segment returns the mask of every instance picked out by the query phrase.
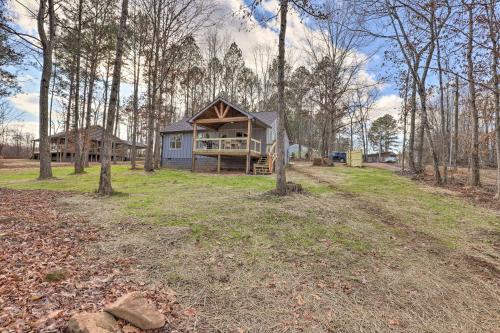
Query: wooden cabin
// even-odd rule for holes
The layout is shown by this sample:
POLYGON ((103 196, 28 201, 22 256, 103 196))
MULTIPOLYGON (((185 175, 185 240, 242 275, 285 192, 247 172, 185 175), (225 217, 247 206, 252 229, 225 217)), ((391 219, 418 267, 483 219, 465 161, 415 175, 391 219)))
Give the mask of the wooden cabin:
MULTIPOLYGON (((52 161, 73 161, 75 153, 75 131, 71 129, 68 133, 64 132, 57 133, 49 137, 50 139, 50 151, 52 161), (68 141, 66 145, 66 137, 68 141)), ((82 142, 86 140, 85 144, 89 147, 88 154, 88 162, 98 162, 100 161, 104 131, 103 127, 96 125, 90 127, 87 136, 85 130, 81 128, 82 142)), ((113 135, 112 161, 126 161, 130 160, 132 143, 121 139, 113 135)), ((32 140, 32 159, 39 159, 39 139, 32 140)), ((140 143, 136 143, 137 155, 140 159, 144 154, 145 144, 140 143)))
MULTIPOLYGON (((224 97, 219 97, 193 116, 183 119, 164 128, 162 132, 162 166, 166 167, 206 171, 237 170, 245 170, 248 174, 253 170, 253 174, 268 174, 273 172, 276 158, 277 112, 247 112, 240 107, 228 101, 224 97)), ((285 134, 285 143, 286 161, 288 164, 288 136, 285 134)))

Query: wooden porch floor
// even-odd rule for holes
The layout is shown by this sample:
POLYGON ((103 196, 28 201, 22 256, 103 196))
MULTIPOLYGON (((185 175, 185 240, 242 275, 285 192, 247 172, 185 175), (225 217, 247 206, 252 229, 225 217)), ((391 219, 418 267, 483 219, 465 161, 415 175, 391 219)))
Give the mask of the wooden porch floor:
MULTIPOLYGON (((235 156, 246 157, 248 153, 248 150, 244 149, 238 150, 239 149, 234 149, 232 150, 212 150, 214 151, 206 150, 197 150, 193 151, 194 156, 195 155, 214 156, 235 156)), ((251 151, 250 156, 253 158, 257 158, 261 157, 261 153, 256 151, 251 151)))

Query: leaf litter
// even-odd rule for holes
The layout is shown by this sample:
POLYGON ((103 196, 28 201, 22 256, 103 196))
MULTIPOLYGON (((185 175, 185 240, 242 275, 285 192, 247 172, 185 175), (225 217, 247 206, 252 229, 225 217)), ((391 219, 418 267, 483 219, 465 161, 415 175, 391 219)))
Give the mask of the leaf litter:
MULTIPOLYGON (((70 194, 46 191, 24 191, 0 189, 0 332, 60 332, 64 330, 70 317, 75 313, 100 311, 104 306, 127 292, 142 291, 166 317, 167 325, 155 332, 166 332, 185 331, 183 324, 185 315, 172 290, 155 285, 142 285, 130 282, 131 262, 127 259, 111 261, 98 257, 85 255, 85 247, 103 238, 102 229, 70 213, 56 210, 57 199, 70 194)), ((130 332, 141 332, 122 321, 118 321, 124 330, 130 332)))

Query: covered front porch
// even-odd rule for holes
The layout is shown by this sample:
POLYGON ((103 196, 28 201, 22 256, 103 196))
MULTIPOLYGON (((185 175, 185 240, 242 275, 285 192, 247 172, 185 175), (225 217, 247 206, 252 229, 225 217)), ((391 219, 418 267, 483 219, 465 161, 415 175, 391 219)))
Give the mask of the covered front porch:
POLYGON ((197 160, 196 156, 206 156, 217 157, 217 172, 221 172, 221 159, 224 157, 239 157, 245 161, 245 170, 248 175, 251 171, 251 167, 252 163, 258 160, 266 154, 265 136, 267 125, 261 122, 252 115, 240 110, 235 106, 224 100, 219 99, 192 117, 189 121, 193 127, 192 171, 196 171, 197 164, 197 160))

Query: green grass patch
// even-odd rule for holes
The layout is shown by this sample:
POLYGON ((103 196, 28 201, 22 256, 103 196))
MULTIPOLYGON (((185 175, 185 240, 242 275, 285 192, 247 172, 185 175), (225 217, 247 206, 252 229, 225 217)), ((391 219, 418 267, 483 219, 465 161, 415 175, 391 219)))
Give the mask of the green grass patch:
MULTIPOLYGON (((373 249, 376 244, 388 244, 391 240, 385 233, 384 216, 373 216, 368 208, 372 205, 414 228, 435 236, 451 247, 456 246, 463 239, 464 229, 481 227, 490 230, 499 228, 498 216, 490 211, 479 209, 457 198, 429 192, 410 180, 385 170, 367 168, 361 169, 340 167, 315 169, 322 177, 330 177, 335 184, 321 183, 298 173, 292 173, 292 180, 302 184, 309 194, 283 198, 265 194, 274 187, 274 176, 224 175, 204 174, 168 169, 162 169, 149 174, 139 170, 130 170, 128 166, 114 165, 112 169, 113 187, 118 194, 102 200, 111 206, 107 217, 118 223, 131 217, 135 220, 164 226, 185 228, 190 231, 187 237, 200 246, 221 246, 230 248, 237 246, 254 257, 263 257, 271 249, 281 251, 323 253, 352 252, 364 253, 373 249), (346 197, 342 192, 354 194, 346 197)), ((19 189, 39 189, 93 193, 97 187, 99 175, 99 166, 87 168, 85 174, 75 175, 71 167, 53 168, 55 179, 44 181, 36 180, 38 170, 29 169, 13 170, 0 170, 0 187, 19 189)))
POLYGON ((359 196, 361 200, 365 200, 372 204, 382 208, 402 221, 416 228, 426 230, 430 234, 436 235, 452 247, 457 246, 465 229, 472 229, 480 227, 496 230, 500 230, 500 217, 492 211, 487 209, 479 208, 463 199, 444 194, 437 193, 429 187, 425 189, 419 184, 407 178, 396 175, 393 171, 370 168, 356 168, 338 167, 325 169, 329 173, 339 177, 338 189, 359 196))
POLYGON ((45 281, 50 282, 56 282, 64 280, 68 274, 66 271, 62 270, 58 270, 56 271, 52 271, 46 274, 45 277, 45 281))

